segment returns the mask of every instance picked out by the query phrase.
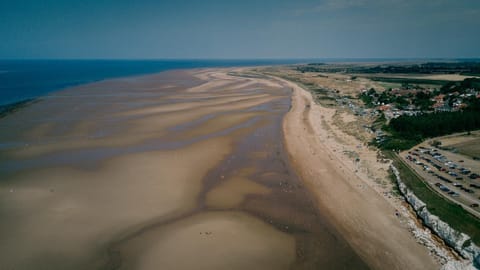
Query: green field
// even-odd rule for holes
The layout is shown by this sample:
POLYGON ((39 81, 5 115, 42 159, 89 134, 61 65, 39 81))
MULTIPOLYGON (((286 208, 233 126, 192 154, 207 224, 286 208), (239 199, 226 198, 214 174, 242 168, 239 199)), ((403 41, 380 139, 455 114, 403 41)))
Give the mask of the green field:
POLYGON ((471 141, 450 145, 448 146, 455 148, 458 152, 459 153, 473 158, 476 157, 476 158, 480 158, 480 138, 472 140, 469 140, 471 141))
POLYGON ((400 173, 402 180, 409 189, 413 191, 418 198, 427 204, 427 208, 430 212, 449 224, 453 228, 470 236, 476 245, 480 245, 480 220, 465 210, 460 206, 444 198, 439 194, 431 189, 427 184, 422 181, 420 177, 411 170, 397 155, 392 152, 386 152, 384 153, 393 160, 393 163, 400 173))

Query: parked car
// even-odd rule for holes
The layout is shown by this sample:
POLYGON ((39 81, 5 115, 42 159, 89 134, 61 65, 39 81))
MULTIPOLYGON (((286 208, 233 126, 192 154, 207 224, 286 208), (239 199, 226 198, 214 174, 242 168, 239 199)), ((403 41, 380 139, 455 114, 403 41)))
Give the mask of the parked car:
POLYGON ((475 189, 480 189, 480 185, 474 184, 470 184, 470 187, 477 188, 475 189))
POLYGON ((441 188, 439 189, 445 192, 449 192, 451 190, 447 188, 448 187, 442 186, 438 188, 441 188))
POLYGON ((458 176, 455 172, 449 171, 448 174, 452 176, 457 177, 458 176))

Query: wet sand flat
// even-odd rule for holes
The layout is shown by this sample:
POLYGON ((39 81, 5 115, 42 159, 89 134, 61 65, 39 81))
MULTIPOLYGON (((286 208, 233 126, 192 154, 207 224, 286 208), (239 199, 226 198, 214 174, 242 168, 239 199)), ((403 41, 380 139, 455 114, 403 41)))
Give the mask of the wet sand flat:
POLYGON ((292 168, 284 146, 282 121, 290 106, 291 87, 277 79, 234 76, 229 73, 241 74, 241 69, 201 69, 165 72, 153 75, 111 80, 80 86, 53 94, 18 112, 0 120, 0 265, 1 269, 367 269, 367 265, 322 212, 318 210, 315 196, 305 187, 292 168))

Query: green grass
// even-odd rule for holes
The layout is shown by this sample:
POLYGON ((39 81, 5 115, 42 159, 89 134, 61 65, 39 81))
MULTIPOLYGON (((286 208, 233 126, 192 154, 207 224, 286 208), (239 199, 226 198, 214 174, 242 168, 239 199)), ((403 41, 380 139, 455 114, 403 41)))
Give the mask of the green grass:
POLYGON ((456 149, 459 153, 470 157, 472 158, 476 157, 480 157, 480 138, 478 138, 471 141, 464 142, 451 145, 447 147, 452 147, 456 149))
POLYGON ((399 171, 402 180, 409 189, 413 191, 418 198, 427 204, 427 208, 430 212, 449 224, 453 228, 458 231, 465 233, 470 236, 475 244, 480 246, 480 220, 465 210, 460 206, 444 198, 439 194, 433 190, 416 174, 395 154, 393 152, 385 151, 386 156, 392 159, 395 166, 399 171))
POLYGON ((388 177, 391 182, 393 185, 391 194, 397 197, 402 197, 401 191, 400 190, 398 186, 396 181, 396 177, 393 172, 390 169, 388 177))
POLYGON ((385 82, 379 81, 379 84, 386 89, 393 88, 391 89, 397 88, 401 88, 402 84, 400 83, 395 83, 385 82))
POLYGON ((316 94, 322 95, 326 95, 330 92, 326 89, 322 88, 314 88, 310 90, 312 91, 316 94))

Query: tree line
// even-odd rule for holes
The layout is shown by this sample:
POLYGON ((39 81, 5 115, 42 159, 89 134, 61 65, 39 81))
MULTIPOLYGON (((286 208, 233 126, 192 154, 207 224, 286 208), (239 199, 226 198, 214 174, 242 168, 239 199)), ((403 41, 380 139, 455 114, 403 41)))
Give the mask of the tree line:
POLYGON ((411 116, 404 115, 391 120, 389 124, 386 128, 391 134, 380 146, 385 149, 395 149, 402 150, 410 148, 427 138, 436 137, 458 132, 470 131, 480 129, 480 111, 476 110, 464 110, 466 111, 446 112, 440 112, 411 116))

